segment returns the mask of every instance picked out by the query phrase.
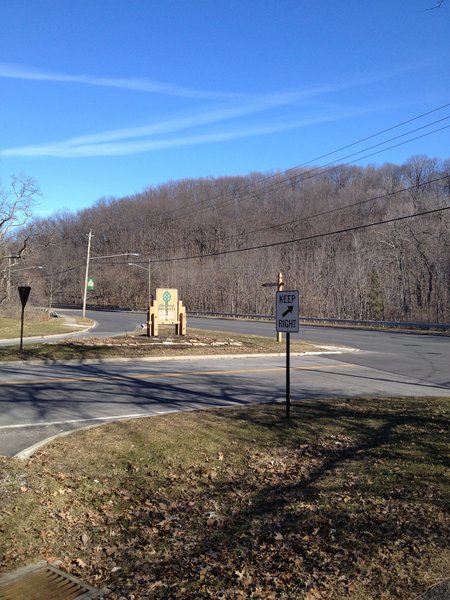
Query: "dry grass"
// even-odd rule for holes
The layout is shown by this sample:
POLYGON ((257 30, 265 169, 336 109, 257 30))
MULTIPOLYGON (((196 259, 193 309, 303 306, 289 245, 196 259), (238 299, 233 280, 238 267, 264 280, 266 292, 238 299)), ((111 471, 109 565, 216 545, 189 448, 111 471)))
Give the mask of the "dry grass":
MULTIPOLYGON (((24 321, 24 337, 43 336, 68 333, 78 329, 67 324, 66 320, 51 317, 44 311, 39 311, 35 309, 26 310, 24 321)), ((20 337, 21 323, 20 313, 18 314, 0 314, 0 339, 11 339, 20 337)), ((84 325, 91 324, 90 320, 77 318, 76 322, 81 330, 84 325)))
MULTIPOLYGON (((66 340, 57 343, 37 344, 29 344, 25 345, 22 352, 12 346, 0 348, 0 360, 33 360, 40 359, 48 361, 112 358, 139 358, 155 356, 174 356, 197 355, 265 353, 285 352, 285 344, 276 342, 275 338, 269 338, 239 334, 231 336, 220 332, 206 332, 199 330, 189 329, 188 335, 184 337, 173 336, 171 331, 163 330, 158 338, 149 338, 142 334, 115 337, 107 339, 93 338, 66 340)), ((291 352, 302 352, 318 349, 310 343, 302 341, 291 343, 291 352)))
POLYGON ((303 401, 292 405, 292 420, 284 419, 284 406, 274 405, 175 414, 113 424, 70 435, 43 449, 25 464, 9 458, 0 461, 1 526, 0 563, 3 571, 43 558, 60 561, 61 566, 95 585, 109 585, 112 599, 195 598, 219 598, 377 600, 413 598, 435 581, 448 575, 450 560, 448 540, 448 467, 446 449, 450 403, 448 399, 354 399, 347 401, 303 401))

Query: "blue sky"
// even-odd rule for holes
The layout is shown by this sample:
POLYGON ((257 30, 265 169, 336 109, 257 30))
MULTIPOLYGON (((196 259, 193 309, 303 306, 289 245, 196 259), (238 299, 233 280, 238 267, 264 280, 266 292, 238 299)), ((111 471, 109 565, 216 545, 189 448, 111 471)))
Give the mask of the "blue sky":
POLYGON ((450 0, 433 10, 436 0, 314 0, 35 0, 2 0, 1 11, 0 62, 0 178, 5 186, 11 174, 24 173, 37 179, 43 195, 35 213, 44 217, 58 210, 75 211, 92 205, 100 197, 121 197, 170 180, 284 170, 311 161, 319 165, 361 150, 361 157, 394 144, 402 145, 359 160, 355 164, 400 162, 417 153, 440 158, 450 157, 450 128, 434 131, 450 125, 450 106, 383 135, 323 159, 316 158, 402 122, 450 103, 450 0), (368 151, 363 149, 403 133, 401 138, 368 151), (418 135, 424 136, 409 143, 401 143, 418 135))

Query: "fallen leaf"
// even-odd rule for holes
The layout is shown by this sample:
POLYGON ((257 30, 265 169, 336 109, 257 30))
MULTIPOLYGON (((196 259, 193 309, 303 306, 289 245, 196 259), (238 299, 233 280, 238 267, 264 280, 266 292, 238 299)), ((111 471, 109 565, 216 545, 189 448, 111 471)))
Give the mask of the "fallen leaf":
POLYGON ((319 590, 315 587, 309 589, 304 598, 306 600, 321 600, 323 597, 319 590))
POLYGON ((107 556, 111 556, 117 552, 118 548, 119 547, 115 546, 116 545, 105 548, 105 552, 107 556))
POLYGON ((87 565, 86 564, 81 558, 77 558, 73 561, 78 567, 82 568, 86 568, 87 565))

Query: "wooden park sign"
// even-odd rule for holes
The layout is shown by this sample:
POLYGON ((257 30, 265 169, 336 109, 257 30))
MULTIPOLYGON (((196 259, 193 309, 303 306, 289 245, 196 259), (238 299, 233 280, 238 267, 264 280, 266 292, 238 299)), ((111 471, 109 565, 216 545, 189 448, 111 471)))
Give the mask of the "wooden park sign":
POLYGON ((158 336, 158 331, 159 325, 175 325, 175 331, 176 335, 186 335, 186 310, 182 302, 178 298, 178 290, 171 288, 156 288, 156 298, 152 303, 150 310, 150 332, 151 336, 158 336))

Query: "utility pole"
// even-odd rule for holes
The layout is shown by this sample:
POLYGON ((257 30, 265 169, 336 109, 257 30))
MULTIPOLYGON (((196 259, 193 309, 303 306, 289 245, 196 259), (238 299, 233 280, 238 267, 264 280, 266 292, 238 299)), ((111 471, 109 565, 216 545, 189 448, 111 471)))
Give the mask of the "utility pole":
MULTIPOLYGON (((277 278, 277 282, 275 283, 267 282, 269 283, 264 283, 263 282, 262 287, 276 287, 278 293, 284 289, 284 282, 282 272, 279 272, 277 278)), ((282 340, 282 333, 278 332, 277 331, 276 336, 277 342, 281 342, 282 340)))
MULTIPOLYGON (((284 287, 284 282, 282 273, 281 270, 278 274, 277 283, 277 290, 278 292, 283 291, 284 287)), ((282 341, 282 334, 281 332, 277 332, 277 342, 281 343, 282 341)))
POLYGON ((87 288, 89 272, 90 252, 91 246, 92 230, 90 230, 88 236, 88 241, 87 256, 86 263, 85 278, 83 294, 83 298, 82 317, 85 318, 86 314, 87 292, 87 288))
POLYGON ((150 258, 148 261, 148 301, 147 322, 147 337, 150 337, 150 324, 151 302, 151 267, 150 258))

